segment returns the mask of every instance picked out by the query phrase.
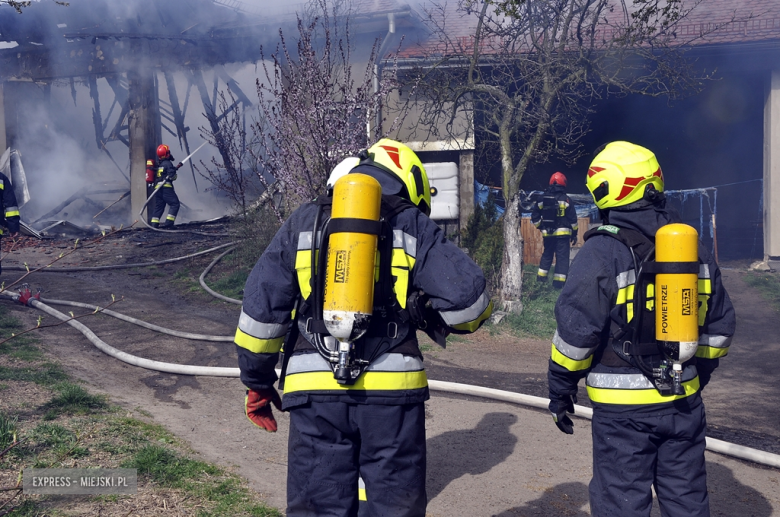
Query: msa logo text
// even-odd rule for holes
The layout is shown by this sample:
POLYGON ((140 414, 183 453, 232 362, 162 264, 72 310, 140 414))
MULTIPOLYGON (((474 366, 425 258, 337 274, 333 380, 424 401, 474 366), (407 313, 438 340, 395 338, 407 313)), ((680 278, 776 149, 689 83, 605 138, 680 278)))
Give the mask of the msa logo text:
POLYGON ((682 297, 681 301, 682 305, 682 316, 690 316, 692 313, 692 289, 682 289, 682 297))
POLYGON ((334 283, 346 283, 347 274, 347 270, 348 250, 337 250, 335 257, 335 270, 334 283))

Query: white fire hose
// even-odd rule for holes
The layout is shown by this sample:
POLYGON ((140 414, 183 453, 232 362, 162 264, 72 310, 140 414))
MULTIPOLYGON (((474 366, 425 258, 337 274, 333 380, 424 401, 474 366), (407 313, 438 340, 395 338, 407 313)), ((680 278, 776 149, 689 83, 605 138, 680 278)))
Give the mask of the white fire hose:
MULTIPOLYGON (((47 313, 77 329, 99 349, 108 355, 129 364, 151 370, 175 374, 238 378, 240 373, 239 368, 186 365, 156 361, 138 357, 119 350, 109 345, 96 336, 89 328, 71 317, 56 310, 33 298, 28 303, 32 306, 47 313)), ((544 398, 485 387, 442 381, 428 380, 430 390, 463 395, 480 397, 547 410, 549 401, 544 398)), ((707 437, 706 442, 706 449, 711 451, 780 469, 780 455, 767 452, 707 437)), ((574 416, 592 420, 592 409, 576 404, 574 416)), ((20 294, 3 291, 0 293, 17 301, 20 294)))

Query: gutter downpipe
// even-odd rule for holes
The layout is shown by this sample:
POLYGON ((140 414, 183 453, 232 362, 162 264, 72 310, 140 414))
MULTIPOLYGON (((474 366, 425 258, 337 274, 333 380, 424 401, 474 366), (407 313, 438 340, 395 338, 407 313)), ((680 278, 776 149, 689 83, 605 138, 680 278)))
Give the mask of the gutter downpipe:
MULTIPOLYGON (((374 66, 373 89, 375 96, 379 93, 382 70, 382 60, 391 40, 394 36, 396 31, 395 17, 395 13, 391 12, 387 14, 388 22, 388 31, 377 53, 376 62, 374 66)), ((375 111, 375 122, 374 133, 377 140, 382 133, 382 102, 377 97, 375 111)), ((371 141, 370 134, 369 141, 371 141)))

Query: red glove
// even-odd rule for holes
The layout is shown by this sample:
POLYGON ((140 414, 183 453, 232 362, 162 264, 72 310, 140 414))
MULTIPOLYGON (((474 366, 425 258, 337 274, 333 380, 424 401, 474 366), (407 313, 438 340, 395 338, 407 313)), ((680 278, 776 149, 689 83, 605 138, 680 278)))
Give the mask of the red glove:
POLYGON ((245 413, 248 419, 256 426, 269 432, 277 432, 277 424, 272 412, 270 404, 271 402, 278 410, 282 411, 281 399, 274 387, 262 390, 256 391, 249 389, 246 391, 245 404, 245 413))

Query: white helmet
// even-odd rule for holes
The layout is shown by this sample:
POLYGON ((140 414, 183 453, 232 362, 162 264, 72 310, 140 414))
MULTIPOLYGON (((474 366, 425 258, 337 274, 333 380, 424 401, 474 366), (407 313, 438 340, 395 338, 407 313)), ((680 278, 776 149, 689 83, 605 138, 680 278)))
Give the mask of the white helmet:
POLYGON ((351 170, 359 164, 360 160, 358 157, 347 157, 338 164, 332 171, 327 181, 327 189, 332 190, 337 180, 343 176, 347 175, 351 170))

